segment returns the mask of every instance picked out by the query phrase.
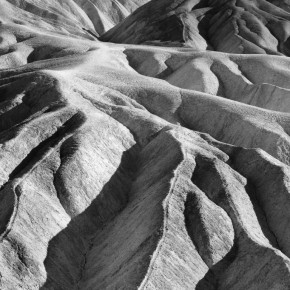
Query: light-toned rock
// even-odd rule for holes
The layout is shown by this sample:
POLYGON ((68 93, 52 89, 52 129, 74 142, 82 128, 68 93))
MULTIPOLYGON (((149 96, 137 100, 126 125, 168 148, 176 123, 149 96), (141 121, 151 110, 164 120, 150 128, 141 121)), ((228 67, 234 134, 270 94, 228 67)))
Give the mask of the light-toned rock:
POLYGON ((225 289, 285 290, 290 288, 289 206, 290 182, 290 102, 290 62, 288 57, 289 9, 288 1, 241 0, 237 1, 161 0, 149 1, 72 1, 0 0, 0 286, 2 290, 31 289, 196 289, 200 290, 225 289))

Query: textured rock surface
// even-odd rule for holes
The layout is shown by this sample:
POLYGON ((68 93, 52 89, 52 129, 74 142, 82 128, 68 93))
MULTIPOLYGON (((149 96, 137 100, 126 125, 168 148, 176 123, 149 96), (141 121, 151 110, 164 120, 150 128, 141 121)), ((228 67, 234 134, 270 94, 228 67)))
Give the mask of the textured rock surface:
POLYGON ((220 1, 212 0, 189 0, 185 1, 171 0, 153 0, 147 5, 142 7, 123 22, 104 35, 102 39, 115 42, 139 44, 145 42, 153 44, 165 45, 169 41, 169 46, 173 42, 179 46, 188 46, 198 50, 214 50, 231 53, 243 53, 266 54, 278 55, 282 54, 289 55, 289 29, 290 25, 289 4, 287 6, 287 1, 247 0, 224 0, 220 1))
POLYGON ((0 0, 0 285, 0 289, 186 289, 281 290, 290 288, 290 136, 290 114, 289 1, 238 0, 234 1, 163 0, 143 1, 64 1, 0 0))

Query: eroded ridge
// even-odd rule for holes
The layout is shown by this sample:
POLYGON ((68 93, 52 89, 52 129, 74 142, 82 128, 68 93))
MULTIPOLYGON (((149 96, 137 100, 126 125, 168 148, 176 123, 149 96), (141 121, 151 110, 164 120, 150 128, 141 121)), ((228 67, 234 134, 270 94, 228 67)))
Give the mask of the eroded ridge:
POLYGON ((289 8, 286 1, 245 0, 229 1, 178 0, 54 1, 0 1, 0 289, 199 289, 251 289, 256 290, 289 289, 290 282, 289 211, 290 182, 289 35, 289 8))

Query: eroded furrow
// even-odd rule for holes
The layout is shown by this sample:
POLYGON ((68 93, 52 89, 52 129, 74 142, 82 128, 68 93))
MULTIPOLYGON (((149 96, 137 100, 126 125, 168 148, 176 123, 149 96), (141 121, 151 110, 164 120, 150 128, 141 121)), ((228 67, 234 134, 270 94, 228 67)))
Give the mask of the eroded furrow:
MULTIPOLYGON (((237 251, 235 258, 218 277, 218 286, 222 289, 244 289, 245 286, 248 289, 257 289, 257 287, 263 287, 263 289, 274 289, 271 287, 286 287, 289 282, 290 276, 288 268, 289 263, 289 259, 278 250, 272 247, 262 230, 250 199, 245 189, 246 181, 226 165, 218 161, 202 158, 197 161, 197 166, 193 176, 193 182, 209 196, 212 200, 226 211, 232 220, 235 231, 235 240, 237 251), (255 276, 264 277, 263 281, 258 281, 255 276), (275 264, 275 269, 271 266, 275 264), (255 257, 250 259, 248 257, 255 257)), ((269 225, 271 231, 275 230, 269 225)), ((268 216, 267 211, 264 215, 268 216)))
POLYGON ((138 148, 128 130, 100 111, 95 117, 91 116, 80 132, 67 139, 60 147, 58 165, 54 172, 52 181, 57 197, 69 220, 68 224, 60 229, 49 242, 47 255, 44 262, 47 278, 41 289, 59 288, 70 289, 82 289, 80 284, 83 279, 93 240, 97 232, 103 228, 121 212, 128 202, 128 195, 134 174, 138 148), (127 139, 119 139, 117 135, 121 130, 127 139), (73 181, 71 177, 72 171, 74 176, 73 181))
POLYGON ((57 132, 34 148, 32 150, 10 174, 7 183, 5 183, 0 191, 0 195, 2 196, 1 208, 2 206, 1 214, 4 218, 1 219, 1 225, 0 239, 1 243, 6 236, 7 236, 11 229, 16 216, 20 197, 21 197, 21 191, 18 187, 21 182, 30 174, 32 170, 40 164, 54 149, 58 144, 64 140, 84 123, 85 119, 84 114, 78 113, 71 118, 66 122, 63 125, 57 132))
POLYGON ((232 150, 231 159, 232 165, 235 169, 248 179, 254 187, 253 194, 264 212, 269 228, 276 238, 280 249, 285 255, 290 256, 289 245, 288 241, 290 233, 288 229, 289 218, 288 209, 290 198, 289 194, 290 192, 289 183, 290 179, 289 172, 289 167, 270 156, 265 152, 261 150, 236 148, 232 150))

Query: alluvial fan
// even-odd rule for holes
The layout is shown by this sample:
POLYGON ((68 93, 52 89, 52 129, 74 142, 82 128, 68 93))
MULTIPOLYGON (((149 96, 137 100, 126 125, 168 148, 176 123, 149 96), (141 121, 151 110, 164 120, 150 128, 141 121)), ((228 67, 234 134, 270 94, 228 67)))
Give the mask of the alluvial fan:
POLYGON ((0 0, 0 289, 85 290, 113 289, 290 290, 290 5, 289 0, 60 0, 0 0))

